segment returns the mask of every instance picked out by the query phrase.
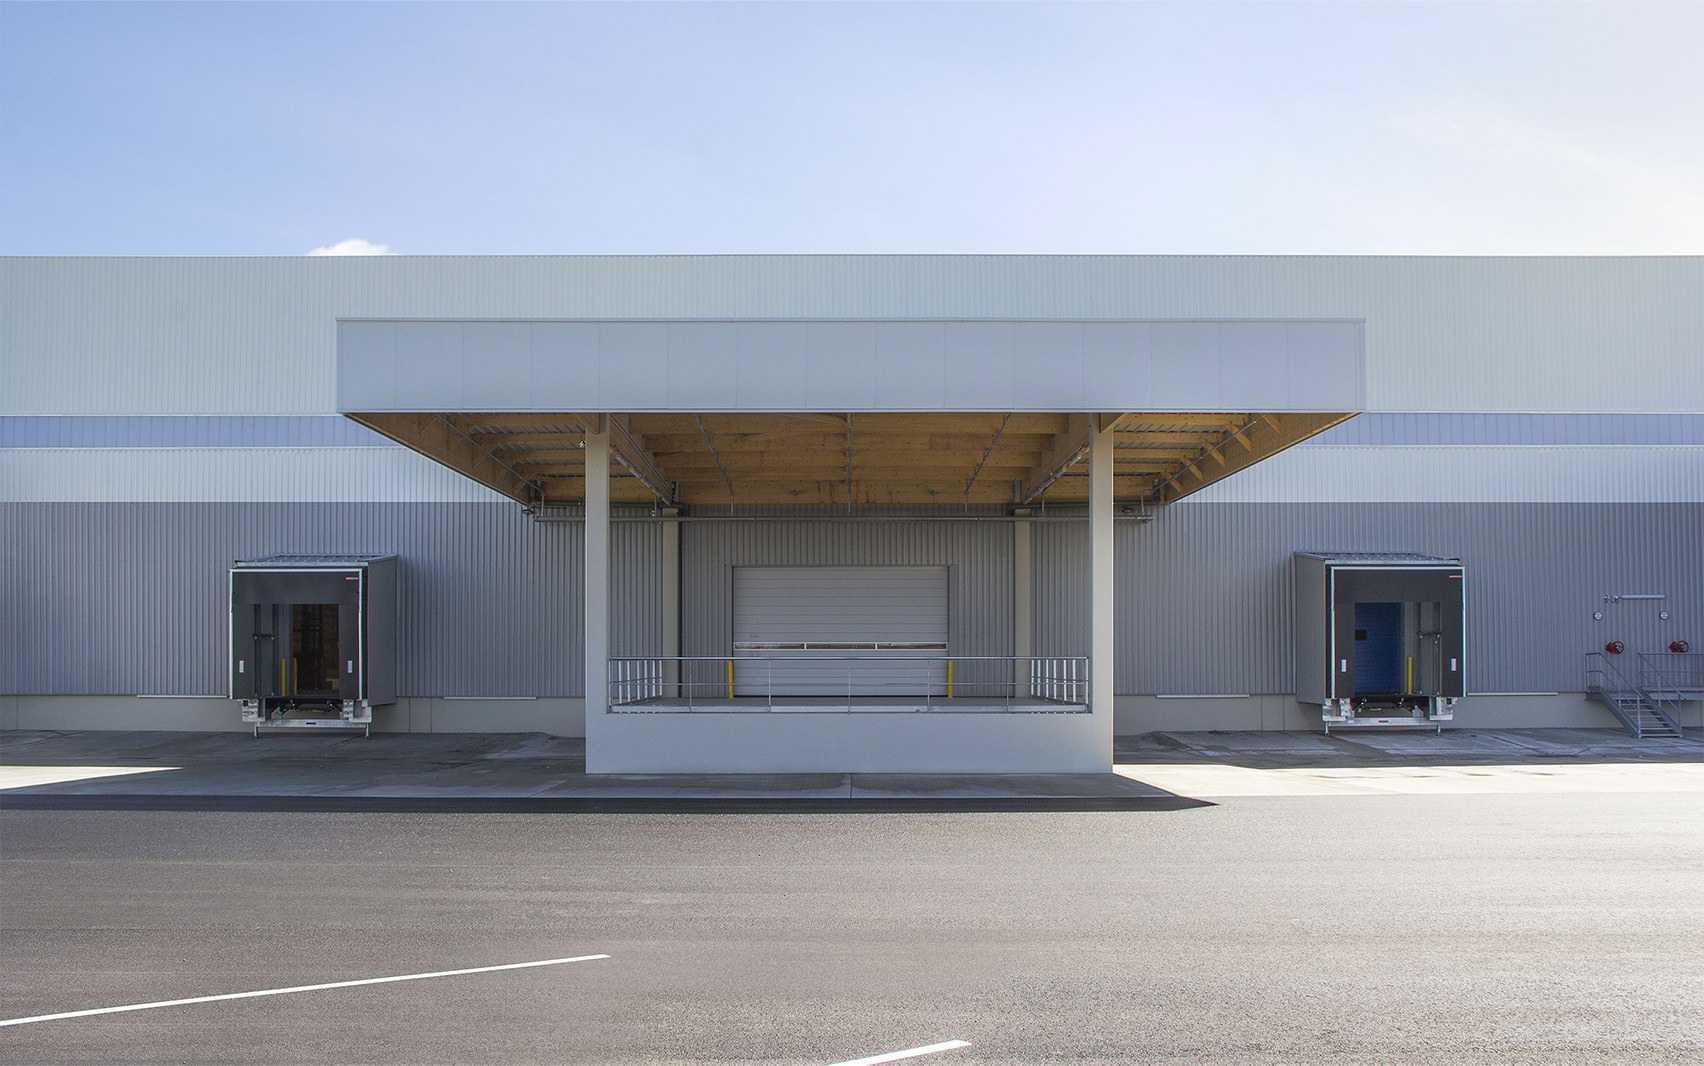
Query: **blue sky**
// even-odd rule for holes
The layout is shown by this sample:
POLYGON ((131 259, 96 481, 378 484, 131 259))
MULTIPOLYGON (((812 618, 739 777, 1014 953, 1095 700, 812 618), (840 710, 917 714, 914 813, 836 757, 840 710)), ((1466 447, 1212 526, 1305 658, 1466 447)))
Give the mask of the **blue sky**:
POLYGON ((356 239, 418 254, 851 252, 1489 254, 1704 253, 1704 4, 829 4, 0 3, 0 254, 292 254, 356 239))

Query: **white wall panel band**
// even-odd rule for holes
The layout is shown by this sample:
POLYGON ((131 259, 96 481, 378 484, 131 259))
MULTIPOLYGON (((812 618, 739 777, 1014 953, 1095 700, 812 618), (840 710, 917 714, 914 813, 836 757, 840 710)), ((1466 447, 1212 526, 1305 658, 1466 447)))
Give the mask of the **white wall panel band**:
POLYGON ((297 502, 302 503, 497 503, 513 507, 503 496, 414 452, 399 447, 343 448, 179 448, 161 449, 89 448, 0 450, 0 500, 9 502, 162 503, 218 502, 239 503, 297 502))
POLYGON ((1218 503, 1645 503, 1704 503, 1704 447, 1694 445, 1492 446, 1312 446, 1304 444, 1287 450, 1204 488, 1173 507, 1185 508, 1218 503))
MULTIPOLYGON (((326 414, 336 411, 336 321, 340 318, 634 319, 775 318, 890 319, 1365 320, 1368 410, 1420 412, 1696 412, 1704 410, 1704 376, 1696 372, 1704 341, 1704 257, 860 256, 407 257, 208 258, 0 258, 0 412, 19 414, 326 414)), ((728 380, 693 380, 671 354, 671 378, 710 408, 724 408, 728 380)), ((838 380, 824 379, 822 403, 841 403, 838 380)))
POLYGON ((507 411, 552 410, 680 411, 1081 411, 1085 410, 1276 411, 1357 411, 1365 406, 1363 325, 1356 321, 806 321, 534 322, 343 320, 338 331, 338 407, 345 411, 507 411))
POLYGON ((736 695, 867 696, 945 695, 949 638, 949 569, 945 566, 877 567, 740 567, 733 569, 733 616, 736 695))

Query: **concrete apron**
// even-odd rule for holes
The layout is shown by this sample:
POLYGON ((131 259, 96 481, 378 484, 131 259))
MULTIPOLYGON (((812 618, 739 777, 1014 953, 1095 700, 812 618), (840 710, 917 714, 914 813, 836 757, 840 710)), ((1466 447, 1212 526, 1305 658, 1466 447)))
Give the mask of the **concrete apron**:
POLYGON ((1116 774, 890 774, 862 773, 664 774, 586 774, 583 740, 535 734, 393 734, 357 735, 295 734, 254 737, 238 734, 84 731, 10 731, 0 735, 0 808, 29 796, 238 797, 322 797, 416 799, 533 799, 816 800, 1161 799, 1170 794, 1116 774))
POLYGON ((194 799, 252 800, 534 801, 544 805, 582 801, 756 801, 784 807, 838 801, 907 804, 1107 804, 1109 810, 1202 805, 1215 797, 1560 791, 1704 791, 1704 741, 1638 740, 1614 730, 1549 729, 1539 730, 1361 733, 1348 737, 1301 733, 1158 733, 1118 738, 1114 774, 586 774, 583 740, 535 734, 272 735, 93 731, 8 731, 0 734, 0 808, 44 805, 49 797, 95 801, 194 799))

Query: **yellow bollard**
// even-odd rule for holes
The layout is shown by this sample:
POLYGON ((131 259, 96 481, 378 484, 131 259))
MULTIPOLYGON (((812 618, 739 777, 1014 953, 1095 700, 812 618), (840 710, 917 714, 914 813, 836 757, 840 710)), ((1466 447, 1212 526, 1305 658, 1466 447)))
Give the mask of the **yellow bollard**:
POLYGON ((727 663, 727 698, 734 699, 734 662, 731 658, 727 663))
POLYGON ((950 659, 947 662, 947 698, 953 698, 954 692, 954 661, 950 659))

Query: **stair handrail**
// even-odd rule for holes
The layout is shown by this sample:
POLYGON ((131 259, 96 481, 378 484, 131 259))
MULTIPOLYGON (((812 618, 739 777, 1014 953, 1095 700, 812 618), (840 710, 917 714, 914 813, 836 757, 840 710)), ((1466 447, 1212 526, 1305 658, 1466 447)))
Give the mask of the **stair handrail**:
POLYGON ((1609 659, 1605 652, 1588 652, 1585 657, 1585 683, 1587 692, 1597 691, 1612 696, 1629 696, 1639 694, 1640 688, 1626 677, 1609 659), (1613 678, 1621 687, 1612 690, 1601 678, 1613 678), (1594 686, 1592 682, 1592 676, 1594 672, 1600 675, 1599 683, 1594 686))
POLYGON ((1685 700, 1685 695, 1678 685, 1669 678, 1666 671, 1659 666, 1645 653, 1637 653, 1639 666, 1639 689, 1653 702, 1670 702, 1677 706, 1685 700), (1655 679, 1655 685, 1649 684, 1648 679, 1655 679))
POLYGON ((1704 690, 1704 653, 1680 653, 1671 652, 1639 653, 1642 672, 1647 671, 1660 674, 1663 681, 1682 694, 1682 698, 1699 698, 1691 693, 1704 690))

